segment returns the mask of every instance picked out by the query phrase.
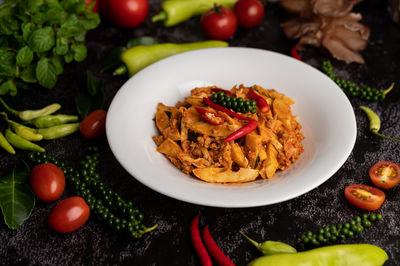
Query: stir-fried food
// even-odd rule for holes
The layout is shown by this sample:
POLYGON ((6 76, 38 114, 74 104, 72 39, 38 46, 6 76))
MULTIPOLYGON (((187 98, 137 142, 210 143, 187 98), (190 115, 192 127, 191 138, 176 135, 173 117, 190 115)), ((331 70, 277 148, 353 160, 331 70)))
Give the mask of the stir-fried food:
POLYGON ((162 103, 158 103, 155 119, 156 125, 161 135, 152 137, 158 147, 157 151, 163 154, 179 169, 186 174, 196 177, 207 182, 220 183, 239 183, 252 181, 258 178, 272 178, 277 170, 285 170, 298 160, 299 156, 304 150, 301 142, 304 138, 301 132, 301 126, 292 113, 290 105, 294 104, 293 100, 272 89, 265 89, 257 85, 250 87, 240 85, 234 87, 230 90, 225 90, 215 86, 194 88, 191 92, 190 96, 185 98, 184 102, 179 102, 174 106, 167 106, 162 103))

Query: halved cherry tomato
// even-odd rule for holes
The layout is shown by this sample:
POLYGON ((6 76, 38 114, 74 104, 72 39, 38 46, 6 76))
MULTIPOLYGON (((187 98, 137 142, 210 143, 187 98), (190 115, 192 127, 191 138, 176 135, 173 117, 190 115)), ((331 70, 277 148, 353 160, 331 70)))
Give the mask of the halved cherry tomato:
POLYGON ((90 215, 90 208, 82 197, 74 196, 65 199, 58 203, 51 213, 48 220, 49 226, 57 232, 64 233, 68 233, 76 230, 86 223, 90 215))
POLYGON ((85 117, 81 123, 80 127, 80 131, 82 136, 88 139, 96 138, 104 134, 105 130, 106 115, 107 115, 106 111, 102 110, 103 109, 99 109, 92 112, 85 117))
POLYGON ((359 184, 353 184, 346 187, 344 192, 347 199, 350 203, 359 208, 371 211, 379 209, 383 203, 385 199, 385 193, 378 189, 370 186, 359 184))
POLYGON ((394 187, 395 186, 399 183, 400 183, 400 167, 395 163, 387 161, 381 161, 372 166, 369 171, 369 175, 372 182, 375 186, 385 189, 389 189, 394 187))
POLYGON ((31 188, 34 194, 40 201, 45 202, 52 202, 60 198, 64 191, 65 185, 65 176, 62 170, 57 166, 50 163, 46 163, 35 166, 32 170, 30 174, 29 180, 31 188))

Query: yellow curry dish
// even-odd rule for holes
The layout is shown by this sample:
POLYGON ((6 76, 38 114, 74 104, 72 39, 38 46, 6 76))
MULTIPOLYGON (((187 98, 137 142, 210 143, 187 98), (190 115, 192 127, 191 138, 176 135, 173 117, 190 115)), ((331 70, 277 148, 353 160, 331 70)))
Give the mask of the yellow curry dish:
POLYGON ((293 100, 273 89, 265 89, 258 85, 249 86, 239 85, 227 90, 214 86, 192 88, 190 96, 185 98, 183 103, 179 101, 175 106, 168 106, 158 102, 155 122, 160 135, 152 137, 157 146, 157 151, 163 154, 179 169, 184 173, 207 182, 218 183, 239 183, 252 181, 258 178, 264 179, 273 177, 277 170, 285 170, 298 160, 300 155, 304 150, 302 143, 304 137, 301 132, 301 125, 296 121, 297 117, 293 115, 290 105, 294 104, 293 100))

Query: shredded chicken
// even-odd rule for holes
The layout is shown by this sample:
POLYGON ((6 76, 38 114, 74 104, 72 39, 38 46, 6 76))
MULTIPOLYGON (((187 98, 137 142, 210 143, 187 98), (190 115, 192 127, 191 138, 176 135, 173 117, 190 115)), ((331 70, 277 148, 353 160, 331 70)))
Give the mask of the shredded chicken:
POLYGON ((349 63, 354 62, 363 64, 364 60, 359 52, 365 50, 367 45, 370 33, 370 29, 359 22, 362 18, 361 14, 350 12, 353 8, 360 0, 351 1, 345 0, 281 0, 282 7, 288 11, 297 15, 299 17, 281 24, 284 32, 287 37, 292 40, 298 40, 297 48, 301 50, 306 45, 310 45, 327 49, 331 54, 335 58, 349 63))

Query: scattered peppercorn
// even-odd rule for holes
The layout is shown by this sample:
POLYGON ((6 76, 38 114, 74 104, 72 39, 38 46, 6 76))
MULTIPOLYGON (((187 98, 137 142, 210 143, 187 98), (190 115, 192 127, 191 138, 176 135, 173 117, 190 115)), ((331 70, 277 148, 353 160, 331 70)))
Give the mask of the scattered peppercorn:
POLYGON ((239 113, 246 113, 250 112, 252 113, 256 113, 256 103, 255 101, 243 100, 245 99, 236 97, 232 97, 227 94, 223 92, 220 92, 212 94, 211 98, 212 102, 216 103, 224 107, 232 110, 239 113))
POLYGON ((340 240, 353 237, 355 234, 359 234, 366 228, 370 227, 373 222, 382 220, 382 214, 376 214, 372 213, 370 214, 363 214, 361 217, 357 216, 353 219, 348 222, 341 224, 326 226, 320 229, 316 232, 309 231, 301 235, 298 239, 298 244, 300 249, 305 249, 323 246, 328 244, 332 244, 340 240))
POLYGON ((96 217, 103 222, 107 224, 116 231, 128 233, 134 238, 139 238, 145 233, 154 230, 157 226, 157 224, 152 227, 148 228, 143 224, 143 215, 138 209, 134 207, 132 202, 127 202, 121 198, 119 194, 106 187, 104 183, 100 180, 100 176, 96 169, 99 163, 99 153, 97 147, 89 147, 89 152, 80 163, 78 170, 71 167, 65 167, 65 164, 59 161, 52 156, 45 153, 35 152, 30 153, 28 158, 35 164, 48 163, 52 163, 59 166, 63 171, 69 184, 73 187, 77 195, 83 197, 96 217))
POLYGON ((324 61, 322 64, 322 71, 340 87, 347 96, 358 97, 361 99, 369 101, 383 101, 394 85, 393 82, 390 87, 386 90, 379 89, 373 88, 367 86, 361 87, 351 81, 342 79, 336 76, 336 75, 333 71, 332 65, 330 61, 324 61))

